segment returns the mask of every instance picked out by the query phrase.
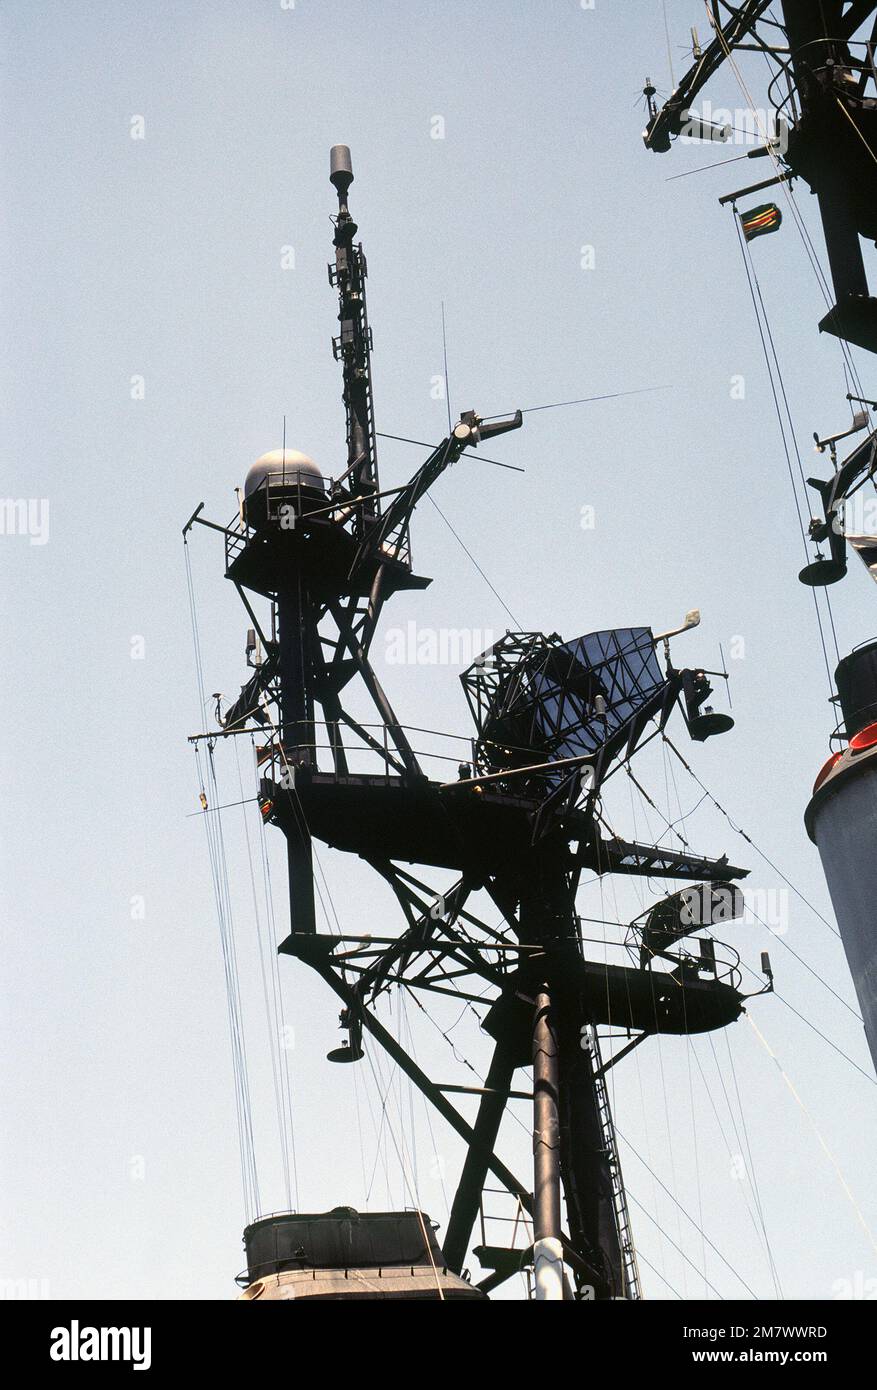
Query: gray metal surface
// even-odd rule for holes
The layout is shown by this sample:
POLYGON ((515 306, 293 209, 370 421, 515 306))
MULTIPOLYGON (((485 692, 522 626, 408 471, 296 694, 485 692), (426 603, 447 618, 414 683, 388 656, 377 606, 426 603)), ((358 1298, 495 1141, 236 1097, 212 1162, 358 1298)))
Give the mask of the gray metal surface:
POLYGON ((866 1035, 874 1064, 877 1070, 877 889, 874 882, 877 865, 877 766, 872 759, 855 774, 846 776, 832 793, 813 807, 813 830, 863 1017, 866 1035))

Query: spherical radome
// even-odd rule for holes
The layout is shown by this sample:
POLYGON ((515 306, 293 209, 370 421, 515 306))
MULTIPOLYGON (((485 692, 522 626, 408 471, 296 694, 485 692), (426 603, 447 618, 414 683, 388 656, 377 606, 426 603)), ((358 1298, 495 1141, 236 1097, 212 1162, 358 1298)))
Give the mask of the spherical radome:
POLYGON ((294 487, 311 487, 321 492, 325 489, 319 467, 311 458, 298 450, 288 448, 271 450, 262 455, 251 467, 246 477, 244 490, 245 498, 250 496, 270 476, 272 487, 286 483, 294 487))

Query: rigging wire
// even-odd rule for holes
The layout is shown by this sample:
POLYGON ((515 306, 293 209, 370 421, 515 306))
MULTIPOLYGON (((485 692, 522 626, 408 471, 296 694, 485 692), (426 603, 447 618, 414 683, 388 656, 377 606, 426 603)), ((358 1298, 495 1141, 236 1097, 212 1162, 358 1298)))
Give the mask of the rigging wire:
MULTIPOLYGON (((385 1095, 384 1111, 387 1121, 387 1129, 393 1144, 403 1177, 403 1181, 413 1202, 423 1236, 425 1249, 428 1256, 440 1301, 446 1301, 421 1208, 416 1176, 416 1168, 412 1172, 409 1160, 411 1156, 406 1157, 406 1150, 401 1112, 400 1107, 400 1137, 401 1143, 397 1141, 392 1122, 386 1103, 386 1098, 393 1079, 393 1068, 385 1095)), ((371 1068, 375 1084, 378 1085, 378 1074, 370 1046, 366 1046, 363 1050, 371 1068)))
MULTIPOLYGON (((782 936, 777 934, 751 905, 747 903, 747 909, 761 926, 776 940, 860 1023, 861 1017, 833 988, 782 936)), ((809 1018, 802 1014, 774 987, 773 992, 776 998, 792 1011, 800 1020, 858 1073, 874 1085, 876 1081, 837 1044, 817 1027, 809 1018)), ((740 834, 765 861, 792 889, 820 920, 825 921, 809 901, 759 848, 750 837, 735 824, 729 815, 704 787, 705 795, 727 820, 736 833, 740 834)), ((664 740, 702 789, 703 785, 669 738, 664 735, 664 740)), ((626 928, 629 924, 620 920, 609 922, 604 913, 600 918, 593 918, 580 916, 579 920, 626 928)), ((741 965, 760 983, 759 977, 741 961, 741 965)), ((653 839, 652 828, 647 825, 648 836, 653 839)), ((669 886, 665 881, 664 891, 670 891, 669 886)), ((840 935, 831 928, 834 936, 840 935)), ((660 891, 656 883, 654 891, 660 891)))
MULTIPOLYGON (((873 1085, 877 1085, 877 1080, 860 1066, 834 1042, 817 1028, 806 1015, 801 1014, 774 986, 770 993, 788 1008, 857 1072, 873 1085)), ((784 939, 780 936, 749 906, 748 909, 759 923, 777 940, 784 944, 784 939)), ((752 975, 756 982, 761 983, 759 978, 752 969, 741 960, 740 968, 752 975)), ((811 970, 812 974, 833 994, 835 993, 823 978, 811 970)), ((791 953, 806 967, 806 962, 793 951, 791 953)), ((860 1022, 860 1017, 850 1010, 860 1022)))
POLYGON ((443 361, 445 394, 447 409, 447 420, 449 437, 453 432, 453 428, 448 370, 447 334, 446 329, 445 303, 442 299, 441 306, 443 361))
POLYGON ((690 1257, 681 1246, 677 1244, 661 1225, 645 1205, 641 1203, 633 1193, 628 1188, 628 1195, 631 1201, 644 1213, 681 1257, 686 1265, 690 1266, 696 1273, 702 1277, 707 1287, 716 1295, 717 1299, 724 1301, 724 1296, 708 1279, 705 1274, 690 1257))
MULTIPOLYGON (((219 849, 212 831, 210 819, 205 816, 204 821, 212 883, 221 943, 232 1066, 236 1120, 244 1212, 248 1223, 254 1214, 253 1195, 251 1129, 248 1123, 241 1071, 240 1039, 235 1004, 235 994, 228 945, 227 921, 219 849)), ((203 796, 206 783, 199 753, 195 750, 197 782, 203 796)))
POLYGON ((745 1126, 745 1119, 741 1106, 740 1117, 744 1132, 745 1146, 741 1139, 737 1121, 719 1061, 714 1042, 710 1034, 708 1039, 721 1090, 728 1112, 738 1150, 738 1157, 744 1161, 744 1168, 752 1183, 754 1204, 762 1239, 775 1292, 778 1299, 782 1299, 782 1292, 769 1238, 761 1199, 757 1173, 752 1157, 745 1126), (748 1163, 743 1157, 744 1146, 747 1151, 748 1163))
MULTIPOLYGON (((662 738, 684 767, 735 832, 741 836, 764 861, 791 889, 796 895, 832 933, 839 940, 840 935, 796 886, 760 848, 748 834, 734 822, 730 815, 705 787, 683 756, 666 734, 662 734, 662 738)), ((749 910, 760 924, 816 979, 861 1023, 861 1017, 803 957, 769 926, 750 905, 749 910)), ((877 1084, 872 1077, 808 1018, 802 1014, 781 994, 774 988, 774 995, 855 1070, 873 1084, 877 1084)))
MULTIPOLYGON (((582 404, 602 401, 672 389, 671 383, 662 385, 646 387, 595 395, 587 397, 545 404, 520 410, 522 415, 582 404)), ((500 414, 482 417, 482 423, 503 418, 510 412, 504 412, 500 414)))
MULTIPOLYGON (((789 427, 789 436, 797 464, 805 508, 808 500, 807 483, 797 442, 793 419, 773 335, 762 294, 760 282, 751 253, 747 253, 747 242, 742 237, 741 244, 745 256, 749 261, 761 311, 762 320, 764 324, 776 369, 779 386, 785 412, 789 427)), ((830 595, 826 588, 824 596, 835 649, 836 659, 840 661, 840 656, 830 595)), ((803 523, 800 511, 797 507, 797 490, 793 482, 796 495, 796 508, 804 546, 805 555, 809 560, 806 539, 803 533, 803 523)), ((738 224, 738 236, 741 236, 739 225, 739 217, 735 217, 738 224)))
MULTIPOLYGON (((282 1076, 282 1098, 284 1103, 292 1164, 292 1171, 296 1208, 300 1207, 300 1198, 291 1082, 289 1063, 289 1031, 286 1023, 284 999, 277 952, 270 949, 269 954, 274 1013, 279 1022, 279 1035, 283 1042, 279 1050, 282 1076)), ((263 881, 270 935, 269 941, 276 941, 278 936, 266 832, 263 818, 259 815, 260 843, 263 881)), ((254 739, 253 743, 254 763, 256 759, 254 739)))
MULTIPOLYGON (((773 343, 769 330, 767 339, 753 282, 754 268, 745 250, 745 240, 742 233, 739 215, 734 209, 734 218, 736 231, 742 254, 766 366, 784 453, 791 482, 795 507, 805 557, 809 562, 809 553, 797 485, 795 481, 790 447, 779 399, 767 340, 773 343)), ((813 587, 812 595, 829 690, 829 697, 833 696, 834 690, 824 630, 816 592, 813 587)), ((774 362, 784 398, 785 392, 775 352, 773 348, 774 362)), ((792 447, 797 451, 792 429, 792 447)))
POLYGON ((773 937, 780 944, 848 1011, 857 1022, 862 1023, 862 1017, 857 1012, 806 960, 795 951, 780 932, 772 928, 750 905, 748 909, 754 917, 773 937))
POLYGON ((790 1092, 810 1123, 823 1150, 832 1164, 842 1188, 852 1207, 873 1249, 877 1252, 874 1236, 847 1182, 837 1160, 827 1144, 812 1115, 807 1108, 779 1060, 752 1018, 746 1015, 760 1042, 774 1062, 790 1092))
MULTIPOLYGON (((512 471, 523 473, 527 471, 522 467, 493 459, 469 450, 464 450, 461 456, 475 459, 512 471)), ((376 437, 384 438, 419 446, 435 450, 437 446, 431 442, 396 435, 385 432, 376 431, 376 437)))
MULTIPOLYGON (((692 1055, 693 1045, 690 1033, 686 1031, 687 1052, 687 1066, 692 1135, 698 1206, 699 1223, 702 1230, 704 1225, 703 1198, 697 1128, 695 1116, 694 1091, 692 1068, 692 1055)), ((704 1283, 707 1284, 707 1263, 705 1239, 702 1239, 702 1262, 704 1283)), ((685 1010, 685 1021, 687 1030, 687 1004, 685 1010)), ((683 1001, 685 1001, 685 994, 683 990, 683 1001)))
POLYGON ((811 1020, 801 1013, 783 996, 774 989, 773 994, 802 1021, 871 1084, 877 1085, 877 1081, 852 1059, 836 1044, 816 1027, 811 1020))
MULTIPOLYGON (((259 1191, 246 1046, 227 861, 221 818, 220 814, 213 818, 205 816, 204 820, 214 893, 226 989, 226 1001, 231 1047, 244 1209, 249 1222, 259 1211, 259 1191)), ((197 686, 202 713, 207 703, 205 692, 197 608, 189 549, 184 536, 184 551, 197 686)), ((222 803, 212 746, 207 744, 207 783, 211 798, 216 804, 222 803)), ((195 758, 200 794, 206 800, 204 771, 199 747, 195 744, 195 758)))
POLYGON ((516 627, 520 628, 520 623, 487 576, 472 553, 466 546, 447 517, 435 501, 432 495, 428 493, 427 498, 435 509, 491 591, 497 599, 516 627))
POLYGON ((837 104, 855 131, 871 158, 877 165, 877 155, 861 130, 856 124, 846 107, 844 106, 839 97, 836 97, 837 104))
MULTIPOLYGON (((256 935, 269 1047, 282 1167, 288 1208, 292 1209, 292 1199, 288 1137, 281 1091, 279 1059, 277 1054, 282 1041, 277 1025, 277 1019, 273 1011, 266 966, 263 924, 257 895, 255 870, 247 812, 242 811, 256 935)), ((237 774, 242 801, 244 790, 238 743, 234 743, 237 774)), ((271 954, 271 944, 269 939, 267 953, 271 954)))
POLYGON ((638 1259, 657 1275, 678 1301, 684 1301, 682 1296, 663 1274, 653 1265, 641 1251, 638 1251, 638 1259))
MULTIPOLYGON (((695 1228, 702 1235, 695 1220, 654 1172, 627 1138, 618 1130, 619 1135, 636 1158, 650 1172, 652 1177, 686 1218, 695 1228)), ((735 1268, 724 1256, 707 1235, 707 1243, 719 1259, 747 1291, 753 1299, 757 1299, 757 1295, 735 1268)))
POLYGON ((784 1297, 769 1239, 751 1145, 748 1126, 737 1076, 737 1071, 727 1032, 725 1030, 725 1039, 732 1079, 737 1102, 750 1170, 753 1176, 754 1194, 772 1269, 774 1274, 779 1299, 784 1297))
POLYGON ((835 936, 840 940, 840 934, 809 900, 741 827, 736 824, 731 816, 706 787, 688 763, 680 751, 666 734, 662 732, 662 738, 687 772, 706 795, 712 804, 726 820, 736 834, 740 835, 760 857, 783 881, 829 930, 835 936))
POLYGON ((671 44, 669 24, 666 0, 661 0, 665 38, 671 86, 674 90, 676 86, 671 44))
MULTIPOLYGON (((732 1173, 737 1176, 735 1171, 741 1155, 734 1155, 713 1096, 713 1091, 709 1084, 697 1051, 693 1049, 694 1059, 722 1139, 732 1166, 732 1173)), ((752 1223, 759 1246, 763 1248, 768 1262, 768 1272, 773 1278, 772 1257, 768 1247, 764 1247, 764 1238, 759 1226, 749 1195, 749 1187, 744 1167, 744 1180, 738 1180, 738 1184, 747 1212, 752 1223)))

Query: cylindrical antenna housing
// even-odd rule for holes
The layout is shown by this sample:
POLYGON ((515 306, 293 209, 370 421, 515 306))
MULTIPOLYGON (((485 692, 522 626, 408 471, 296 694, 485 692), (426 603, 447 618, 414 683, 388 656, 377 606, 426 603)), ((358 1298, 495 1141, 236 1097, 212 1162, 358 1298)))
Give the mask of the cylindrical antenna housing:
POLYGON ((354 179, 350 149, 345 145, 334 145, 330 153, 330 181, 338 191, 340 195, 345 195, 354 179))
POLYGON ((847 738, 852 738, 865 727, 877 721, 877 640, 863 645, 841 660, 836 670, 835 677, 847 738))

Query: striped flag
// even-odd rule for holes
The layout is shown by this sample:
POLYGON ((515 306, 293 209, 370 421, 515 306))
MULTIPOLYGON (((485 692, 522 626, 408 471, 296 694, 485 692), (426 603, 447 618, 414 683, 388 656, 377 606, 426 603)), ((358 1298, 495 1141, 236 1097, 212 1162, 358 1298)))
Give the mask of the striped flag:
POLYGON ((782 213, 776 204, 771 203, 757 206, 741 215, 741 224, 746 241, 750 241, 761 235, 765 235, 778 230, 782 222, 782 213))

